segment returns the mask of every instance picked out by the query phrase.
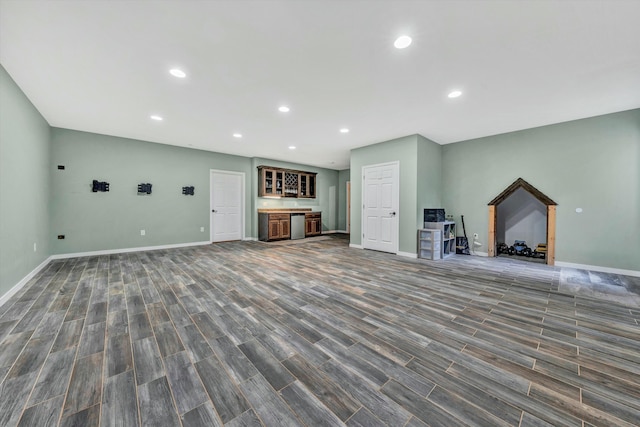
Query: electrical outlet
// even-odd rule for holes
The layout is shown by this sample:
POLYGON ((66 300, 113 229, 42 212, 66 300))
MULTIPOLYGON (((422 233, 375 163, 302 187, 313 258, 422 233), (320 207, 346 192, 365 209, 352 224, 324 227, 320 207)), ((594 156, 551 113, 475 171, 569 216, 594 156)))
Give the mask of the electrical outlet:
POLYGON ((205 228, 204 227, 200 227, 200 232, 204 232, 205 230, 205 228))
POLYGON ((146 234, 146 232, 143 228, 141 231, 140 229, 140 234, 141 236, 145 236, 146 234))
POLYGON ((478 239, 479 236, 478 233, 474 233, 473 236, 474 239, 478 239))

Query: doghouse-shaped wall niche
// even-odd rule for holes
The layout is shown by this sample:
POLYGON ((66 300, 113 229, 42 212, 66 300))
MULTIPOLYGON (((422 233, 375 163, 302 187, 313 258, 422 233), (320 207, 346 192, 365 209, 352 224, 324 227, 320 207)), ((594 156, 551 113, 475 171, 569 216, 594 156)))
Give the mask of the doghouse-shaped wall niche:
POLYGON ((497 211, 497 207, 519 189, 523 189, 544 205, 545 205, 547 210, 546 231, 546 241, 547 245, 546 264, 550 265, 554 265, 555 261, 555 237, 556 209, 557 203, 534 187, 522 178, 518 178, 501 193, 488 204, 489 208, 488 256, 492 257, 496 256, 496 251, 497 211))

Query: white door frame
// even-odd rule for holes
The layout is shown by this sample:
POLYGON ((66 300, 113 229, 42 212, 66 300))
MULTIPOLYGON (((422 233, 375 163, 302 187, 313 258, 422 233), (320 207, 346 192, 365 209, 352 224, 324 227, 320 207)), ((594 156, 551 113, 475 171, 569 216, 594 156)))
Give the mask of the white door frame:
POLYGON ((351 230, 350 224, 351 206, 351 182, 347 180, 346 185, 346 230, 347 234, 350 234, 351 230))
POLYGON ((245 184, 245 180, 246 176, 245 172, 240 172, 214 169, 210 169, 209 192, 210 203, 209 210, 209 219, 210 235, 209 242, 213 243, 213 207, 213 177, 214 173, 220 173, 233 175, 237 175, 241 177, 241 201, 240 205, 241 213, 241 240, 245 240, 246 237, 245 232, 245 191, 246 193, 245 184))
POLYGON ((365 213, 365 198, 366 194, 365 177, 365 171, 367 168, 371 168, 384 166, 395 165, 397 169, 397 179, 394 185, 394 198, 393 202, 396 207, 395 241, 393 242, 394 248, 394 252, 398 255, 399 247, 399 232, 400 214, 399 193, 400 187, 399 183, 400 179, 400 161, 392 161, 383 163, 367 165, 362 166, 361 173, 362 178, 361 195, 362 206, 361 213, 361 228, 360 232, 361 238, 361 245, 364 249, 364 239, 365 213))

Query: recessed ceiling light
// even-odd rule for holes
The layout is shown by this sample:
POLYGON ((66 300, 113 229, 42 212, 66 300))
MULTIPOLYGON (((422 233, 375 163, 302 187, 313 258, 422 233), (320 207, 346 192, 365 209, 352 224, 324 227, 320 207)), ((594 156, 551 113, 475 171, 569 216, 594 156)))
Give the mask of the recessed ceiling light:
POLYGON ((289 146, 288 148, 291 150, 295 150, 297 148, 294 146, 289 146))
POLYGON ((290 108, 286 106, 281 106, 277 109, 281 112, 284 112, 285 113, 290 111, 290 108))
POLYGON ((340 131, 342 133, 349 133, 349 129, 347 128, 341 128, 340 131))
POLYGON ((450 92, 448 95, 449 98, 456 98, 462 95, 462 92, 458 90, 457 90, 450 92))
POLYGON ((164 118, 158 115, 152 115, 149 117, 153 120, 158 121, 162 121, 163 119, 164 118))
POLYGON ((170 74, 178 78, 184 78, 186 77, 186 73, 179 69, 176 68, 169 70, 170 74))
POLYGON ((394 46, 399 49, 403 49, 409 46, 412 42, 412 41, 411 37, 404 35, 397 38, 394 43, 394 46))
POLYGON ((233 137, 238 138, 242 138, 242 134, 238 133, 235 133, 234 132, 233 137))

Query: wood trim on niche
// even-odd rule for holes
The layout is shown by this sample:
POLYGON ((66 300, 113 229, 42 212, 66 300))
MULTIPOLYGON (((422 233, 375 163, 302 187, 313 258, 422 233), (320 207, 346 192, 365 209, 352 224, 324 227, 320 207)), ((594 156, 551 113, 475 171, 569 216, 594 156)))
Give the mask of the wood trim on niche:
POLYGON ((496 206, 490 204, 489 209, 489 221, 488 244, 488 257, 496 257, 495 249, 496 251, 496 206))
POLYGON ((547 248, 546 263, 551 266, 555 265, 555 247, 556 215, 556 205, 547 206, 547 248))

